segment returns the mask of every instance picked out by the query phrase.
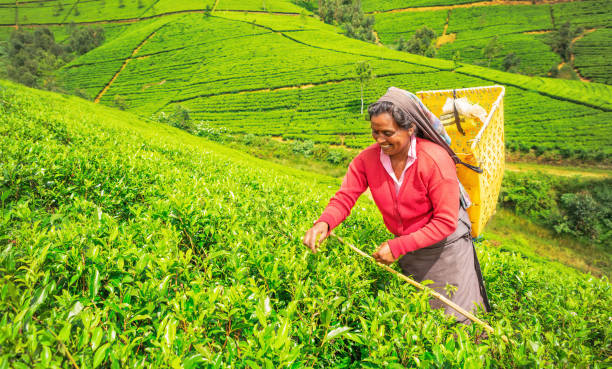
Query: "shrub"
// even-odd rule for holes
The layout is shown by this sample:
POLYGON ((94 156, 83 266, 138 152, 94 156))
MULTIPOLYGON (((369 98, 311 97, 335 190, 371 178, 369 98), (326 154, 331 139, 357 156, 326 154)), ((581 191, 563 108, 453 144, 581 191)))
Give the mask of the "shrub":
POLYGON ((504 58, 502 62, 502 66, 505 71, 512 71, 518 66, 520 62, 520 59, 514 52, 507 54, 504 58))
POLYGON ((76 52, 77 54, 82 55, 99 46, 105 41, 105 32, 104 28, 98 26, 96 27, 75 27, 70 35, 69 46, 70 51, 76 52))
POLYGON ((601 207, 588 192, 582 192, 580 193, 566 193, 561 196, 560 201, 560 205, 565 215, 564 219, 566 219, 568 227, 574 233, 592 238, 597 238, 599 234, 597 228, 598 219, 602 216, 602 211, 601 207))
POLYGON ((302 141, 296 140, 298 141, 294 141, 291 145, 291 148, 294 153, 298 153, 308 157, 312 155, 314 148, 314 143, 312 140, 308 140, 302 141))
POLYGON ((191 131, 193 127, 191 120, 190 111, 185 107, 179 104, 174 106, 174 111, 170 115, 168 119, 170 124, 175 127, 189 131, 191 131))
POLYGON ((418 30, 417 30, 411 39, 405 42, 401 37, 398 42, 398 50, 429 57, 435 57, 436 53, 436 49, 434 44, 436 39, 436 34, 434 30, 426 26, 425 26, 418 30))
POLYGON ((113 99, 113 104, 118 108, 121 110, 126 110, 127 108, 127 103, 124 97, 118 94, 119 95, 115 95, 113 99))

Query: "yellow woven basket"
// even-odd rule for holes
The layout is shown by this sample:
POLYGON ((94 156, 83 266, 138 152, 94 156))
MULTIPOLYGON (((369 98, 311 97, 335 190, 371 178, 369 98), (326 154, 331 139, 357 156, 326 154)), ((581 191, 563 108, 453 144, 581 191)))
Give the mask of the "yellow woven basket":
MULTIPOLYGON (((479 174, 461 165, 457 165, 457 172, 459 179, 466 189, 473 204, 467 210, 472 223, 472 236, 477 237, 482 231, 488 220, 494 214, 503 176, 505 163, 504 138, 504 119, 503 98, 506 90, 502 85, 460 89, 455 90, 457 99, 465 96, 473 104, 477 103, 485 109, 488 113, 486 120, 479 130, 466 130, 465 136, 455 130, 448 132, 451 137, 451 147, 464 162, 483 168, 483 173, 479 174)), ((447 99, 453 97, 453 90, 439 90, 437 91, 423 91, 415 93, 431 111, 434 115, 441 116, 442 108, 447 99)))

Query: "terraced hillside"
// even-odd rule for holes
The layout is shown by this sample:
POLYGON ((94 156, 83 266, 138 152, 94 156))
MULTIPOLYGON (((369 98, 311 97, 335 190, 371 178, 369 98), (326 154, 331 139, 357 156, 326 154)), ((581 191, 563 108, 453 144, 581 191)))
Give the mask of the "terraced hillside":
POLYGON ((45 24, 49 25, 75 23, 83 23, 105 21, 120 21, 127 22, 174 13, 195 12, 202 13, 209 10, 247 10, 267 12, 301 13, 306 11, 289 1, 275 0, 185 0, 178 1, 164 0, 89 0, 85 1, 75 0, 67 0, 17 1, 9 2, 5 1, 0 2, 0 25, 28 25, 45 24))
MULTIPOLYGON (((398 85, 413 91, 420 90, 467 87, 500 83, 508 86, 506 102, 507 137, 510 145, 536 146, 541 150, 569 150, 598 151, 612 128, 598 123, 610 118, 612 89, 604 85, 524 77, 467 65, 453 71, 454 63, 410 55, 345 38, 332 26, 324 25, 310 17, 216 12, 214 16, 204 17, 198 14, 178 15, 150 20, 130 26, 129 32, 67 65, 60 73, 69 88, 87 88, 92 98, 97 96, 102 103, 112 105, 115 95, 123 96, 129 109, 147 116, 163 111, 171 111, 176 103, 190 108, 193 116, 215 127, 222 127, 234 132, 281 136, 288 139, 312 139, 318 142, 362 147, 370 141, 368 126, 359 115, 359 85, 355 80, 355 63, 362 60, 369 61, 377 78, 365 87, 366 101, 372 101, 390 85, 398 85)), ((610 149, 604 148, 603 154, 609 155, 610 149)))
MULTIPOLYGON (((239 3, 220 0, 215 8, 233 11, 214 11, 212 15, 199 9, 156 16, 152 18, 132 19, 127 23, 112 23, 113 36, 102 46, 74 60, 58 72, 67 91, 84 90, 93 99, 107 105, 114 105, 118 95, 128 109, 148 117, 163 111, 172 111, 177 104, 187 107, 194 118, 209 126, 236 132, 296 139, 311 139, 317 142, 362 147, 370 142, 368 126, 360 114, 359 86, 355 78, 355 64, 364 60, 370 63, 376 78, 365 86, 365 102, 371 102, 383 93, 388 86, 396 85, 413 91, 501 84, 506 86, 506 121, 507 143, 511 149, 563 152, 563 154, 609 160, 612 149, 605 143, 612 130, 609 124, 612 105, 612 87, 601 84, 527 77, 466 64, 458 67, 449 61, 425 58, 346 38, 339 28, 324 24, 307 15, 262 13, 258 2, 241 3, 245 11, 238 11, 239 3)), ((288 11, 295 5, 278 0, 264 3, 281 13, 288 11)), ((106 21, 101 14, 98 21, 106 21)))
MULTIPOLYGON (((609 282, 554 264, 503 251, 485 243, 477 247, 494 312, 479 315, 492 323, 497 332, 479 344, 474 344, 476 326, 458 326, 428 305, 427 297, 335 242, 328 242, 321 253, 311 254, 301 243, 300 237, 338 186, 337 180, 264 162, 165 125, 141 121, 137 116, 68 96, 29 89, 0 80, 0 182, 2 210, 0 220, 0 292, 0 367, 130 367, 139 366, 196 368, 200 366, 265 368, 394 367, 534 367, 605 367, 612 346, 609 319, 612 296, 609 282), (500 338, 503 333, 510 339, 508 345, 500 338)), ((389 237, 372 202, 362 198, 350 218, 336 232, 368 250, 389 237)))
POLYGON ((585 30, 584 35, 597 32, 587 40, 574 39, 574 54, 578 61, 575 65, 580 76, 595 82, 608 83, 608 76, 612 74, 612 64, 609 60, 606 46, 612 43, 608 30, 612 21, 612 6, 609 1, 599 0, 560 2, 533 4, 529 1, 489 2, 465 2, 470 4, 458 5, 454 2, 436 1, 417 2, 395 1, 364 1, 364 8, 371 11, 379 11, 375 14, 376 22, 375 27, 382 42, 387 45, 395 45, 400 37, 408 40, 418 28, 429 26, 441 37, 437 57, 451 60, 458 51, 462 62, 475 63, 501 69, 504 57, 513 52, 521 60, 515 69, 524 74, 546 76, 553 65, 559 65, 562 61, 561 57, 552 51, 550 45, 554 30, 558 29, 563 23, 570 21, 574 28, 582 26, 585 30), (501 48, 495 57, 490 61, 483 54, 483 50, 496 35, 501 48))

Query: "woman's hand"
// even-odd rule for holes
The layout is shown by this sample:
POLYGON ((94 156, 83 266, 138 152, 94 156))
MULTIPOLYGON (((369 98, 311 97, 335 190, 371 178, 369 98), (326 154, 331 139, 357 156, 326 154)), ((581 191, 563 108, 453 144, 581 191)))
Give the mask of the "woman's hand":
POLYGON ((380 245, 378 250, 372 254, 372 257, 378 262, 387 265, 389 265, 396 261, 392 254, 389 246, 387 242, 385 242, 380 245))
POLYGON ((313 253, 317 253, 317 248, 327 237, 329 229, 329 225, 324 222, 318 222, 309 229, 306 233, 303 239, 303 244, 307 246, 311 249, 313 253), (319 242, 316 241, 320 234, 319 242))

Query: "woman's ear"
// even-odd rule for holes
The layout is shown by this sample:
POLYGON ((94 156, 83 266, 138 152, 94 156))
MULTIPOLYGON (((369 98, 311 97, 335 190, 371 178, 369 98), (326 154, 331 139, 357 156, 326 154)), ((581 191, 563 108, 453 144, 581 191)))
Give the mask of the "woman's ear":
POLYGON ((409 128, 409 136, 413 136, 415 131, 415 125, 414 122, 411 128, 409 128))

